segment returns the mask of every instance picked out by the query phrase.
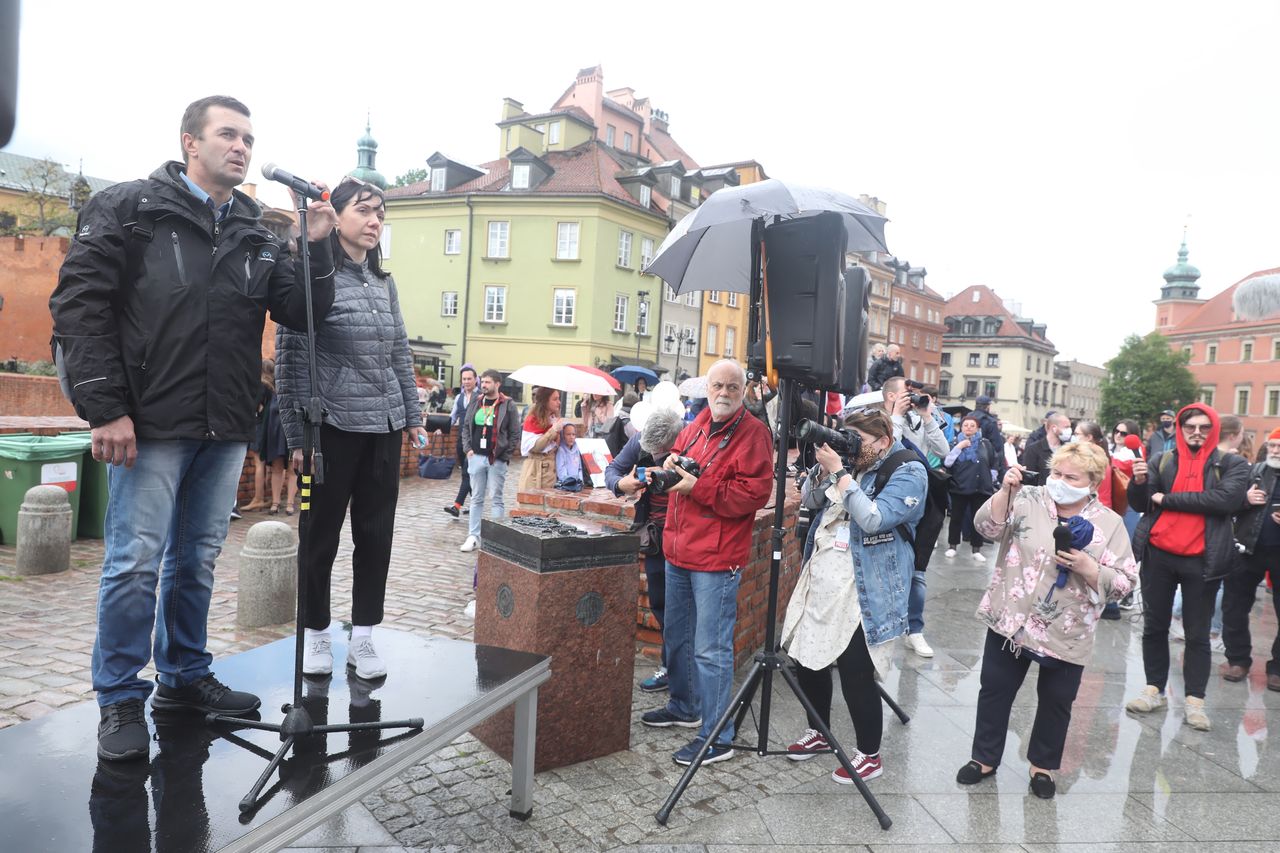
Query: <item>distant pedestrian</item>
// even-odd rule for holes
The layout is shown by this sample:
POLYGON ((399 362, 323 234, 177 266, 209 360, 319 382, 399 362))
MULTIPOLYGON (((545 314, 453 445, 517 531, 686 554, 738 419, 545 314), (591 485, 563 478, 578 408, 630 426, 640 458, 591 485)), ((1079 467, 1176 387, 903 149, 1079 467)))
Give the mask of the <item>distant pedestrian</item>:
POLYGON ((480 374, 480 393, 473 397, 462 420, 462 442, 467 451, 467 462, 473 491, 468 536, 459 549, 464 552, 475 551, 480 545, 481 522, 486 503, 491 507, 491 518, 501 518, 505 513, 504 489, 508 466, 512 453, 521 444, 521 428, 516 403, 499 390, 504 378, 497 370, 489 369, 480 374))
POLYGON ((869 370, 867 383, 870 391, 879 391, 889 377, 905 375, 902 364, 900 349, 897 344, 890 344, 886 347, 885 354, 874 363, 869 370))
POLYGON ((985 541, 972 522, 977 509, 986 502, 993 491, 992 473, 996 467, 996 449, 980 434, 978 417, 968 413, 961 421, 961 434, 957 443, 945 457, 944 466, 951 475, 949 485, 951 504, 946 557, 954 558, 965 526, 970 530, 970 542, 973 558, 979 562, 986 562, 980 550, 985 541))
POLYGON ((1176 447, 1175 424, 1175 412, 1167 409, 1160 413, 1156 426, 1148 437, 1146 444, 1146 458, 1150 460, 1160 453, 1176 447))
MULTIPOLYGON (((459 392, 455 398, 450 416, 450 423, 455 433, 455 450, 458 466, 461 472, 461 481, 458 493, 452 505, 444 507, 444 511, 455 518, 459 518, 465 501, 471 490, 471 484, 467 461, 466 448, 463 443, 462 421, 477 392, 477 375, 474 366, 468 363, 463 365, 459 370, 460 384, 459 392)), ((436 434, 441 434, 441 430, 437 429, 436 434)))

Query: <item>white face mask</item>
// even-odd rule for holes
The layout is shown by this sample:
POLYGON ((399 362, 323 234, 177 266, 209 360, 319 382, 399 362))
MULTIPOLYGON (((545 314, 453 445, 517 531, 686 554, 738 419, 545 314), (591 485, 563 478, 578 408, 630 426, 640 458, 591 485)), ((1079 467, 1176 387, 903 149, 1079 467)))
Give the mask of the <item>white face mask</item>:
POLYGON ((1061 441, 1066 442, 1071 442, 1073 435, 1073 433, 1070 427, 1064 427, 1058 430, 1058 434, 1061 441))
POLYGON ((1057 504, 1067 506, 1077 503, 1089 497, 1092 491, 1088 488, 1070 486, 1063 478, 1050 477, 1046 483, 1046 488, 1052 500, 1057 504))

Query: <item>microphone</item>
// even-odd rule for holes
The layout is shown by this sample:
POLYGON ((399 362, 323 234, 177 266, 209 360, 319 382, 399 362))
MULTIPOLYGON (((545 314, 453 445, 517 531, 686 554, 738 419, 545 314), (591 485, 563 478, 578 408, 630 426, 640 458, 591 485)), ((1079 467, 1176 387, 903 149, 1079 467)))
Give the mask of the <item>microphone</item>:
POLYGON ((323 190, 317 186, 282 169, 272 162, 263 166, 262 173, 266 179, 278 182, 290 188, 296 193, 307 198, 328 202, 330 194, 327 190, 323 190))
MULTIPOLYGON (((1055 551, 1070 551, 1072 547, 1073 537, 1069 524, 1061 521, 1053 530, 1053 535, 1055 551)), ((1069 569, 1058 563, 1059 574, 1055 582, 1055 587, 1060 589, 1065 586, 1069 573, 1069 569)))
POLYGON ((1135 454, 1139 459, 1145 460, 1141 439, 1137 435, 1131 434, 1127 434, 1124 440, 1124 446, 1135 454))

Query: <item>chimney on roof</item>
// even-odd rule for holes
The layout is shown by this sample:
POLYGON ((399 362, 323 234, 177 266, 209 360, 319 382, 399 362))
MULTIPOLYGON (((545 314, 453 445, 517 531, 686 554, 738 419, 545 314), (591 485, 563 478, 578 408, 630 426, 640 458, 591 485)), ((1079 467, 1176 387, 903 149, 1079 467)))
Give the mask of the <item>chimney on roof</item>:
POLYGON ((651 120, 653 129, 665 133, 669 133, 669 116, 665 111, 657 109, 652 109, 651 120))
POLYGON ((873 196, 864 193, 859 195, 859 201, 863 204, 872 209, 882 216, 887 215, 887 203, 873 196))

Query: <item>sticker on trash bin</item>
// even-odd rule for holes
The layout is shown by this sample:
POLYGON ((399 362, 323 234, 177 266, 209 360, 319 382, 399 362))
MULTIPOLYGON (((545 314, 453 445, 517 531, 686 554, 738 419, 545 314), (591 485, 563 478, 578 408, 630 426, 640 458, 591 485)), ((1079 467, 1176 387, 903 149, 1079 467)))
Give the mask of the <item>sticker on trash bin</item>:
POLYGON ((73 492, 77 484, 77 462, 61 462, 57 463, 46 463, 41 466, 41 485, 55 485, 60 486, 69 492, 73 492))

